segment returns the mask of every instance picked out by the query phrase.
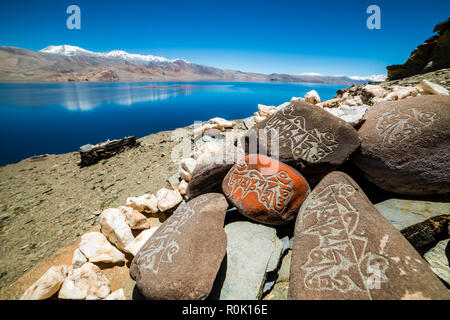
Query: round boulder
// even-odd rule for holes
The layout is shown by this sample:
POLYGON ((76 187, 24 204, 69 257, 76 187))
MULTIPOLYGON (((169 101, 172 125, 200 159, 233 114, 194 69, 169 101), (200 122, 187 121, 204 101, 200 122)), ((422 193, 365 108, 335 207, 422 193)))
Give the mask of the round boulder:
POLYGON ((421 96, 395 101, 383 102, 371 107, 365 115, 366 120, 358 132, 362 140, 360 151, 353 155, 352 160, 360 169, 368 179, 379 187, 388 191, 409 195, 422 195, 441 194, 450 192, 450 96, 421 96))
POLYGON ((231 169, 224 178, 222 185, 223 192, 227 198, 242 214, 255 221, 266 224, 275 225, 280 225, 288 223, 294 220, 302 203, 310 191, 309 185, 305 178, 293 168, 274 159, 263 155, 255 154, 250 154, 245 157, 235 165, 231 169))

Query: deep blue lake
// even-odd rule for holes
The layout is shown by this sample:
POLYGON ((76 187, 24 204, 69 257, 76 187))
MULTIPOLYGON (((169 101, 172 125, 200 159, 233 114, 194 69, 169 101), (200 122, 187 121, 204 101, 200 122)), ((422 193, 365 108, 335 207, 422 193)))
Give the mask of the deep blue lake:
POLYGON ((331 99, 342 86, 311 84, 273 83, 226 83, 222 82, 160 83, 77 83, 55 84, 0 84, 0 130, 1 150, 0 165, 12 163, 34 155, 64 153, 78 150, 80 146, 89 143, 94 144, 111 139, 116 139, 131 135, 140 137, 163 130, 169 130, 190 125, 195 121, 205 121, 215 117, 222 117, 226 119, 239 119, 251 116, 257 109, 257 104, 278 105, 289 100, 293 97, 303 97, 306 92, 315 89, 319 94, 322 100, 331 99))

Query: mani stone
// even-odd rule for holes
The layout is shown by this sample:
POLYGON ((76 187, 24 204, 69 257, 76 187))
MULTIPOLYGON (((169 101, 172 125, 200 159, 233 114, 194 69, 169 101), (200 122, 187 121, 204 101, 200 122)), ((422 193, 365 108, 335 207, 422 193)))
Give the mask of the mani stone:
POLYGON ((257 153, 266 154, 275 158, 278 150, 279 161, 294 167, 311 183, 316 183, 322 177, 342 164, 360 145, 360 141, 357 131, 345 121, 334 116, 322 108, 303 101, 295 100, 265 120, 255 125, 242 139, 247 153, 257 153))
POLYGON ((132 261, 130 269, 130 276, 136 281, 136 285, 142 295, 148 299, 155 300, 174 300, 201 299, 207 297, 210 292, 226 251, 227 238, 223 228, 226 211, 228 204, 222 194, 209 193, 198 197, 180 205, 175 211, 156 231, 143 246, 132 261))
POLYGON ((358 132, 362 140, 361 145, 361 150, 353 156, 352 160, 372 183, 385 190, 402 194, 413 195, 421 195, 442 194, 450 192, 450 96, 421 96, 396 101, 382 102, 371 107, 365 115, 366 120, 358 132))
POLYGON ((450 203, 425 201, 394 199, 390 199, 374 205, 377 210, 399 230, 402 230, 415 224, 420 223, 430 218, 441 215, 450 214, 450 203))
POLYGON ((274 228, 246 221, 238 221, 226 225, 225 230, 228 241, 226 251, 226 274, 220 292, 220 300, 255 300, 261 297, 262 292, 267 273, 272 271, 277 268, 283 247, 281 240, 277 236, 274 228))
POLYGON ((310 191, 309 184, 301 174, 289 166, 267 156, 255 154, 251 154, 246 156, 235 165, 231 169, 225 177, 222 184, 222 188, 223 192, 227 198, 242 214, 255 221, 271 225, 279 225, 288 223, 294 220, 300 206, 310 191))
POLYGON ((301 207, 296 222, 290 274, 289 299, 354 300, 446 299, 450 298, 448 291, 423 259, 394 226, 376 210, 357 184, 347 175, 341 172, 332 172, 325 177, 314 189, 301 207))

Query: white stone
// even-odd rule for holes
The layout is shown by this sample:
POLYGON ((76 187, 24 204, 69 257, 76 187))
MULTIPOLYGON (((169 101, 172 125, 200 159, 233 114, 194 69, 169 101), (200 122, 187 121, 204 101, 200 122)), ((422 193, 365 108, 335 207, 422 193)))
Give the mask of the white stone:
POLYGON ((253 117, 255 123, 259 123, 267 119, 266 117, 256 116, 253 117))
POLYGON ((419 86, 423 91, 430 94, 439 95, 447 95, 448 97, 449 93, 448 90, 444 87, 442 86, 425 79, 424 79, 420 82, 419 86))
POLYGON ((108 208, 101 213, 99 217, 99 221, 101 226, 101 231, 111 243, 121 250, 124 250, 127 244, 134 240, 134 236, 133 235, 130 227, 127 222, 124 214, 121 209, 115 208, 108 208))
POLYGON ((364 115, 368 108, 368 106, 366 105, 352 107, 345 105, 340 105, 339 107, 335 108, 322 108, 337 117, 347 122, 352 125, 355 125, 359 123, 362 119, 364 115))
POLYGON ((105 298, 102 300, 127 300, 124 293, 124 290, 122 288, 115 291, 110 294, 105 298))
POLYGON ((316 90, 312 90, 305 94, 305 101, 312 104, 316 104, 320 102, 320 97, 316 90))
POLYGON ((47 299, 57 293, 67 276, 70 270, 70 266, 61 265, 59 266, 53 266, 24 292, 20 299, 23 300, 42 300, 47 299))
POLYGON ((144 195, 136 197, 128 197, 126 201, 126 205, 140 212, 149 213, 157 213, 158 211, 157 200, 155 195, 151 194, 144 194, 144 195))
POLYGON ((395 86, 394 86, 389 94, 381 100, 383 100, 392 101, 404 99, 411 96, 412 97, 417 96, 418 92, 419 94, 419 89, 416 87, 395 86))
POLYGON ((183 180, 190 181, 192 177, 192 174, 191 174, 182 168, 180 168, 180 173, 179 171, 180 176, 183 180))
POLYGON ((301 97, 292 97, 290 101, 290 102, 301 101, 305 101, 305 98, 301 97))
POLYGON ((204 133, 206 131, 214 129, 222 131, 226 130, 225 129, 225 127, 216 123, 204 123, 206 124, 199 125, 195 125, 193 130, 193 134, 195 135, 199 135, 204 133))
POLYGON ((277 108, 274 106, 268 106, 260 104, 258 104, 259 116, 268 117, 277 111, 277 108))
POLYGON ((126 260, 124 254, 108 242, 107 238, 103 234, 99 232, 90 232, 83 235, 80 242, 79 248, 84 255, 85 255, 89 262, 97 262, 114 263, 126 260))
POLYGON ((81 268, 76 269, 71 272, 64 281, 59 292, 58 297, 61 299, 84 300, 82 299, 91 300, 95 300, 102 299, 108 296, 110 292, 110 280, 103 274, 98 266, 88 262, 84 264, 81 268))
POLYGON ((243 120, 244 124, 247 129, 251 129, 255 124, 255 122, 253 118, 254 117, 249 117, 243 120))
POLYGON ((320 102, 318 105, 322 107, 331 108, 336 107, 340 104, 341 100, 338 98, 334 98, 332 99, 320 102))
POLYGON ((342 104, 347 105, 351 107, 361 106, 363 104, 361 99, 360 96, 354 96, 346 99, 342 103, 342 104))
POLYGON ((367 92, 367 93, 375 98, 381 98, 385 97, 388 93, 388 91, 381 86, 379 85, 372 85, 368 84, 362 88, 362 90, 367 92))
POLYGON ((78 268, 80 267, 87 262, 87 259, 78 247, 77 249, 75 249, 72 260, 72 265, 74 268, 78 268))
POLYGON ((185 158, 180 161, 180 175, 182 178, 183 179, 187 181, 191 181, 190 180, 197 164, 197 162, 195 159, 191 158, 185 158))
POLYGON ((218 117, 215 118, 211 119, 208 122, 208 123, 217 125, 216 126, 216 127, 222 130, 226 128, 231 128, 235 126, 236 124, 236 122, 226 120, 222 118, 218 117))
POLYGON ((127 223, 131 229, 146 229, 150 228, 150 225, 147 219, 143 214, 136 210, 130 207, 124 206, 120 206, 119 208, 124 215, 127 223))
POLYGON ((156 226, 149 229, 143 231, 125 248, 126 252, 130 253, 134 256, 136 255, 141 248, 148 240, 151 236, 158 228, 158 226, 156 226))
POLYGON ((158 191, 156 196, 158 200, 158 207, 161 212, 163 212, 172 208, 179 204, 183 200, 179 191, 177 190, 171 190, 164 188, 163 188, 158 191))
POLYGON ((183 180, 179 183, 178 187, 178 191, 179 191, 181 195, 185 195, 186 193, 187 188, 188 184, 185 180, 183 180))
POLYGON ((291 103, 289 102, 285 102, 283 103, 278 106, 277 105, 277 110, 279 110, 285 107, 291 103))

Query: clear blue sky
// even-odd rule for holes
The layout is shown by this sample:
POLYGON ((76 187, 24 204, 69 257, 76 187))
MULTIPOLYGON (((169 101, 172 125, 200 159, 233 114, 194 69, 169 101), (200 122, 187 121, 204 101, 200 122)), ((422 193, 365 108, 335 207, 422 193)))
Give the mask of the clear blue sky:
POLYGON ((92 51, 107 51, 119 49, 134 53, 160 55, 169 58, 182 58, 201 64, 251 72, 296 74, 310 72, 316 72, 329 75, 358 75, 385 74, 385 65, 403 63, 414 48, 432 35, 433 27, 450 16, 450 0, 409 1, 403 0, 358 0, 351 1, 291 0, 189 0, 102 1, 66 0, 51 1, 45 0, 5 0, 0 2, 0 45, 16 46, 34 50, 39 50, 49 45, 68 44, 79 46, 92 51), (81 30, 67 30, 66 25, 66 7, 72 3, 81 7, 81 30), (365 26, 368 15, 365 10, 371 3, 381 7, 381 30, 370 30, 365 26))

